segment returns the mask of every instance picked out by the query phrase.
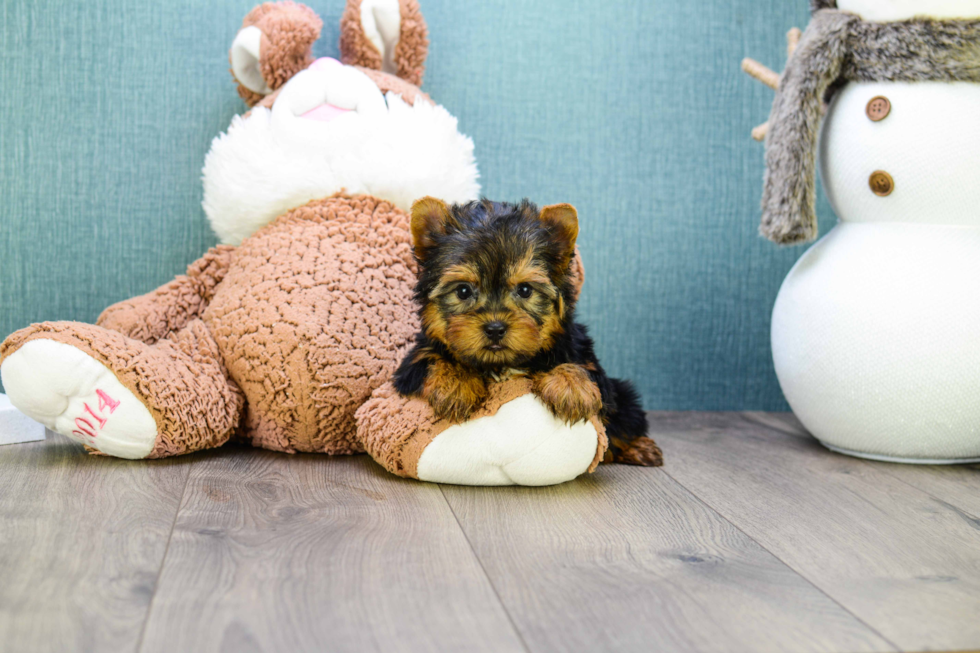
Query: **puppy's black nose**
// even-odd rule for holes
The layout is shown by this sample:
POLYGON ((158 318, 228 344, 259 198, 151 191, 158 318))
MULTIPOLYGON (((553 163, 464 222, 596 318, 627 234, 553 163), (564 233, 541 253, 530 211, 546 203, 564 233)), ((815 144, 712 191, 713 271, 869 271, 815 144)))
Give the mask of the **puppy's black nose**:
POLYGON ((483 328, 485 333, 490 340, 496 343, 502 340, 507 330, 507 326, 504 322, 497 320, 499 321, 493 321, 485 324, 483 328))

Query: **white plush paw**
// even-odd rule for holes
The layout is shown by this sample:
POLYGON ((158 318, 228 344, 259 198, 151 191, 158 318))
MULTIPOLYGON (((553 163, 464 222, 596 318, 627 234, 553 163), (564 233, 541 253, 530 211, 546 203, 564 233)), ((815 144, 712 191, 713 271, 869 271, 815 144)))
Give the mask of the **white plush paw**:
POLYGON ((98 361, 72 346, 51 340, 31 340, 3 361, 0 373, 7 396, 17 409, 52 430, 90 446, 105 454, 121 458, 138 459, 146 457, 153 448, 157 434, 157 425, 145 405, 120 383, 113 373, 98 361))
POLYGON ((594 459, 598 445, 598 434, 591 422, 580 422, 570 426, 556 419, 538 398, 528 393, 500 407, 496 414, 452 426, 441 433, 428 445, 419 458, 416 474, 420 480, 442 483, 483 486, 504 485, 540 486, 561 483, 575 478, 586 471, 594 459))

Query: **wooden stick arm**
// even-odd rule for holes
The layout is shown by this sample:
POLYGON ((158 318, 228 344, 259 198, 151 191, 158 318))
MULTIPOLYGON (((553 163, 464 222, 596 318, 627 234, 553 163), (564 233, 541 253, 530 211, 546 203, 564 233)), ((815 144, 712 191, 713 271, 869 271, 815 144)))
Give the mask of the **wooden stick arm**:
POLYGON ((764 65, 750 58, 744 58, 741 64, 741 69, 755 79, 761 82, 773 90, 777 90, 779 82, 779 75, 764 65))
MULTIPOLYGON (((742 70, 755 79, 761 82, 773 90, 778 92, 780 79, 780 75, 756 60, 749 58, 744 58, 741 63, 742 70)), ((793 27, 786 35, 787 47, 787 59, 792 58, 799 44, 802 34, 801 29, 793 27)), ((769 123, 767 122, 755 127, 752 131, 752 138, 757 141, 764 141, 769 131, 769 123)))

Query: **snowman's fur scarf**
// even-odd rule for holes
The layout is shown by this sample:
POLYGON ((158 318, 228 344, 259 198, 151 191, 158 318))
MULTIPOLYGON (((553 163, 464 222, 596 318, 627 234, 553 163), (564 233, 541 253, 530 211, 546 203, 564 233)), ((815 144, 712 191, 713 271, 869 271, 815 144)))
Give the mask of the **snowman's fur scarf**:
POLYGON ((766 148, 766 168, 760 233, 778 244, 793 244, 812 240, 817 236, 816 201, 816 146, 825 101, 833 90, 848 81, 955 81, 980 82, 980 20, 939 20, 920 18, 891 23, 874 23, 832 8, 836 0, 813 0, 813 18, 781 78, 771 113, 766 148))
POLYGON ((438 196, 452 202, 466 202, 479 196, 473 141, 457 131, 457 120, 443 108, 421 100, 409 105, 390 92, 387 96, 388 112, 372 117, 348 115, 326 124, 297 117, 284 127, 277 127, 271 110, 258 106, 244 117, 235 117, 227 132, 214 139, 203 168, 204 210, 221 243, 236 245, 281 214, 310 201, 339 193, 373 195, 407 211, 414 200, 426 195, 438 196))

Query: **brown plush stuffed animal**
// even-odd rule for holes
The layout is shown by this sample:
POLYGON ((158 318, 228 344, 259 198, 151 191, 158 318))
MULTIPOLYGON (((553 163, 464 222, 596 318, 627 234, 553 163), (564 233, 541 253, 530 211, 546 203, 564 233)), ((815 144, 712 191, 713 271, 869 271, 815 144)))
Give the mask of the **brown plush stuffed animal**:
MULTIPOLYGON (((273 451, 347 454, 368 450, 387 468, 402 475, 455 482, 544 484, 564 481, 594 467, 606 449, 602 425, 595 419, 572 426, 552 423, 543 407, 536 406, 519 378, 499 384, 474 422, 477 432, 433 423, 427 405, 409 406, 383 389, 419 327, 412 298, 415 270, 407 210, 416 198, 431 194, 454 203, 475 199, 479 192, 472 141, 458 132, 455 119, 419 89, 427 46, 426 27, 414 0, 349 0, 341 22, 342 63, 328 59, 314 61, 309 48, 319 35, 321 21, 308 7, 291 2, 265 3, 248 14, 231 48, 230 61, 242 97, 253 107, 212 143, 203 171, 205 212, 222 242, 189 267, 187 274, 150 293, 109 307, 93 325, 65 321, 37 324, 12 334, 0 347, 0 372, 10 400, 27 415, 103 454, 126 458, 161 458, 219 446, 234 437, 273 451), (500 449, 496 432, 514 433, 513 416, 541 427, 500 449), (365 409, 359 433, 354 415, 377 388, 380 393, 365 409)), ((581 259, 575 260, 580 285, 581 259)))
POLYGON ((290 2, 262 4, 247 15, 229 55, 242 97, 256 106, 215 140, 204 167, 205 211, 222 241, 174 281, 148 294, 107 308, 95 325, 67 322, 40 323, 12 334, 0 348, 4 386, 16 407, 51 428, 106 454, 129 458, 159 458, 217 446, 237 436, 263 448, 289 452, 351 453, 364 450, 355 438, 354 411, 388 378, 417 327, 411 296, 414 272, 407 206, 425 193, 473 200, 479 192, 471 140, 457 132, 455 119, 418 89, 427 46, 426 28, 415 1, 350 0, 342 20, 342 57, 349 66, 330 59, 314 62, 309 48, 319 35, 321 21, 308 7, 290 2), (419 160, 418 147, 429 143, 433 161, 419 160))

